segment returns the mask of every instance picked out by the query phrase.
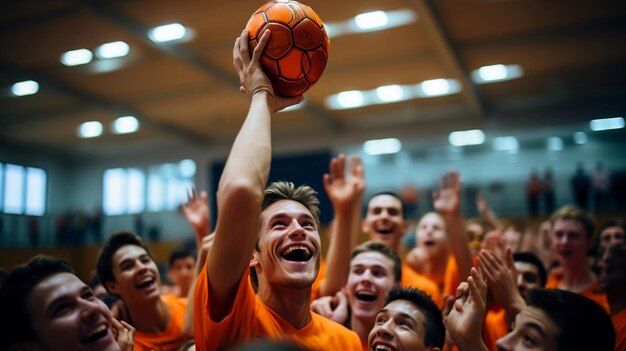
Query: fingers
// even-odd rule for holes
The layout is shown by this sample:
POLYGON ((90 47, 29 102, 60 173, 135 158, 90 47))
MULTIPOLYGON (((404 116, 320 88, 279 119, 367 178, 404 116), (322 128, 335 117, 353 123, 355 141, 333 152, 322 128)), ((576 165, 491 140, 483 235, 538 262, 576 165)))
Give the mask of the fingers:
POLYGON ((447 317, 450 313, 452 309, 455 302, 455 300, 453 296, 451 295, 447 295, 444 300, 444 307, 443 305, 442 315, 445 317, 447 317))
POLYGON ((335 162, 334 169, 334 179, 345 179, 345 155, 342 153, 336 158, 337 162, 335 162))
POLYGON ((247 29, 244 29, 240 35, 238 45, 239 43, 239 55, 242 63, 242 67, 245 67, 249 65, 250 61, 250 57, 248 45, 249 45, 248 40, 248 34, 247 29))
POLYGON ((515 267, 513 258, 512 249, 511 248, 507 246, 505 250, 505 257, 507 268, 512 269, 510 270, 515 270, 515 267))
POLYGON ((468 279, 470 294, 474 299, 476 301, 481 303, 483 306, 485 303, 487 291, 488 286, 486 281, 475 268, 472 268, 470 272, 470 276, 468 279))
MULTIPOLYGON (((266 29, 260 37, 258 45, 255 47, 253 52, 251 61, 254 62, 258 62, 266 45, 270 38, 271 32, 269 29, 266 29)), ((245 48, 246 52, 248 51, 248 47, 247 40, 246 41, 245 48)), ((246 35, 247 37, 247 33, 246 31, 246 35)), ((244 63, 246 63, 245 60, 244 63)), ((248 63, 250 62, 249 60, 248 63)))

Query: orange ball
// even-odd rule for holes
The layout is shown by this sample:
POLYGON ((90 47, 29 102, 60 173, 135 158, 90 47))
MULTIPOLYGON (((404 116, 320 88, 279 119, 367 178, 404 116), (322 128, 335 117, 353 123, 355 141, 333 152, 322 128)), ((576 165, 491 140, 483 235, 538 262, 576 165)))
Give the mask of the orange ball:
POLYGON ((251 54, 265 30, 270 29, 271 35, 260 60, 262 68, 272 83, 275 95, 290 97, 301 95, 314 85, 320 78, 327 64, 330 46, 330 41, 319 16, 307 5, 291 0, 275 0, 267 3, 259 8, 250 18, 246 26, 249 38, 249 48, 251 54))

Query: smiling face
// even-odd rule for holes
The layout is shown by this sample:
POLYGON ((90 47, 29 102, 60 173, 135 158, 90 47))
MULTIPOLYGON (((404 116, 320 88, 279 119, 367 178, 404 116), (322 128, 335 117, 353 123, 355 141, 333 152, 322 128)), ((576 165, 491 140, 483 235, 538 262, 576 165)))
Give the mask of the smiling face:
POLYGON ((266 284, 275 284, 301 288, 310 287, 317 276, 319 269, 320 239, 315 219, 307 208, 299 202, 291 200, 280 200, 267 207, 261 214, 261 231, 258 243, 259 251, 254 252, 251 264, 255 269, 259 278, 259 290, 266 284))
POLYGON ((423 314, 414 303, 406 300, 394 300, 388 304, 377 314, 374 326, 370 332, 368 339, 369 351, 379 351, 408 350, 417 351, 430 350, 424 345, 425 331, 424 320, 425 318, 423 314))
POLYGON ((600 285, 603 289, 609 289, 626 285, 626 245, 622 244, 616 244, 600 250, 600 258, 598 261, 598 267, 601 269, 598 278, 600 285))
POLYGON ((513 330, 504 337, 497 341, 496 346, 499 351, 528 351, 532 350, 539 351, 557 351, 558 332, 559 330, 556 324, 543 312, 539 309, 534 307, 527 307, 519 313, 515 319, 513 330))
POLYGON ((192 256, 188 256, 186 257, 182 257, 174 260, 168 271, 168 276, 173 283, 178 286, 184 291, 188 291, 188 290, 192 283, 195 273, 195 258, 192 256))
POLYGON ((394 250, 398 249, 400 239, 408 227, 408 223, 404 220, 402 204, 400 200, 392 195, 383 194, 374 197, 369 201, 366 216, 362 224, 362 230, 369 235, 370 239, 384 244, 394 250))
POLYGON ((445 221, 437 214, 432 212, 423 216, 418 223, 416 230, 416 236, 417 246, 427 251, 430 257, 440 257, 448 255, 448 249, 447 234, 445 228, 445 221))
POLYGON ((126 245, 118 249, 114 254, 112 258, 112 262, 114 281, 106 283, 108 290, 113 294, 117 295, 128 304, 132 304, 137 302, 143 303, 148 299, 159 299, 160 293, 160 278, 157 266, 153 259, 151 258, 143 247, 132 245, 126 245))
POLYGON ((395 284, 393 265, 393 261, 379 252, 373 251, 366 251, 357 255, 351 260, 350 269, 346 286, 347 293, 352 315, 354 318, 365 319, 374 319, 376 315, 384 305, 388 293, 395 284))
POLYGON ((92 290, 71 273, 59 273, 46 278, 39 283, 28 295, 26 302, 31 318, 31 322, 41 344, 45 350, 62 350, 66 351, 83 350, 114 351, 120 350, 112 334, 112 329, 109 319, 110 312, 101 300, 97 298, 92 290))
POLYGON ((617 226, 611 226, 603 229, 599 236, 599 243, 601 249, 605 249, 612 245, 621 244, 619 245, 624 245, 625 241, 625 235, 624 228, 617 226))
POLYGON ((589 243, 586 237, 583 225, 579 221, 571 219, 559 219, 554 222, 552 229, 552 248, 555 255, 560 262, 564 267, 573 266, 578 266, 587 260, 586 255, 589 248, 589 243))

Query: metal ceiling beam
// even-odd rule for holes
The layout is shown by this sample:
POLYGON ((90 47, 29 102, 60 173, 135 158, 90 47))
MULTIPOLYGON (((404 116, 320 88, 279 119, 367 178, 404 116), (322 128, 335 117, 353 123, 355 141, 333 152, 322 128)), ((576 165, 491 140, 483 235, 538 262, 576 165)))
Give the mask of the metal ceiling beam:
POLYGON ((445 28, 441 17, 435 8, 431 0, 412 0, 418 15, 418 21, 424 28, 433 41, 434 46, 441 57, 444 64, 460 82, 463 87, 461 94, 472 112, 478 117, 484 119, 487 113, 487 108, 485 100, 471 79, 466 69, 461 56, 458 50, 454 45, 447 30, 445 28))
MULTIPOLYGON (((212 64, 200 57, 193 51, 181 46, 174 44, 157 44, 148 38, 148 28, 138 23, 133 19, 117 10, 105 2, 92 0, 88 2, 91 9, 97 14, 115 23, 119 26, 134 34, 137 38, 154 48, 177 58, 185 62, 215 78, 220 82, 229 87, 238 91, 240 86, 239 81, 219 67, 212 64)), ((314 118, 320 121, 332 130, 336 131, 342 130, 342 126, 338 119, 330 114, 326 111, 310 104, 305 104, 302 109, 314 118)))
MULTIPOLYGON (((177 125, 157 120, 137 110, 132 106, 116 102, 74 87, 70 85, 39 72, 31 71, 18 66, 0 61, 0 74, 13 76, 15 75, 26 76, 38 82, 42 88, 46 88, 63 93, 78 100, 87 107, 92 106, 104 109, 116 114, 125 115, 134 115, 143 123, 165 133, 178 137, 195 144, 204 146, 209 144, 206 136, 192 131, 181 128, 177 125)), ((11 120, 15 120, 19 117, 23 117, 25 122, 29 118, 36 120, 42 120, 47 119, 48 114, 44 112, 40 114, 32 114, 20 116, 16 116, 11 120)))

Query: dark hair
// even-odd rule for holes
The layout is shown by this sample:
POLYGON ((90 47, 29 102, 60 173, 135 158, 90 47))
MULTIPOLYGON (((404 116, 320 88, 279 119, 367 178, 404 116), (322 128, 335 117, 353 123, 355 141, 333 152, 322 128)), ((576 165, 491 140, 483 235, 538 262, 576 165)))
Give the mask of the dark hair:
POLYGON ((567 205, 560 208, 552 215, 550 219, 552 228, 557 220, 574 220, 580 223, 584 227, 585 235, 587 240, 591 240, 594 235, 594 222, 592 218, 589 213, 582 209, 573 205, 567 205))
POLYGON ((426 293, 419 289, 413 288, 400 288, 396 287, 391 290, 388 295, 386 305, 395 300, 406 300, 416 305, 424 316, 424 327, 425 331, 424 340, 424 345, 427 347, 435 347, 442 348, 445 340, 445 328, 443 323, 441 311, 432 299, 426 293))
POLYGON ((170 254, 168 261, 168 268, 171 268, 175 261, 181 259, 188 258, 186 257, 191 257, 195 260, 196 260, 196 256, 194 252, 194 250, 189 249, 189 247, 185 245, 174 249, 172 251, 170 254))
POLYGON ((595 302, 579 294, 563 290, 553 289, 531 289, 527 295, 527 305, 539 309, 548 316, 558 328, 557 337, 557 351, 583 350, 606 351, 614 351, 616 334, 611 319, 601 306, 595 302))
POLYGON ((396 252, 387 246, 381 243, 373 241, 367 241, 357 246, 352 250, 351 255, 352 260, 356 256, 362 253, 367 252, 379 252, 384 256, 392 260, 393 264, 393 270, 395 284, 401 282, 402 272, 402 264, 400 259, 396 252))
POLYGON ((26 305, 28 297, 31 291, 45 279, 51 276, 62 273, 68 273, 75 274, 68 262, 49 256, 40 255, 33 258, 27 263, 16 267, 9 271, 0 290, 0 335, 0 350, 7 350, 13 344, 19 342, 33 341, 39 339, 32 326, 30 313, 26 305))
POLYGON ((368 209, 369 207, 369 203, 376 197, 384 195, 387 195, 395 198, 400 202, 401 206, 402 219, 406 219, 407 215, 406 210, 406 205, 404 201, 400 195, 392 191, 386 190, 382 191, 380 191, 373 194, 369 197, 365 204, 365 213, 367 214, 368 209))
POLYGON ((97 275, 103 285, 108 290, 105 283, 115 281, 113 273, 113 264, 112 259, 115 253, 121 248, 130 245, 138 246, 144 248, 148 255, 153 258, 149 250, 143 243, 141 238, 135 234, 130 232, 121 232, 113 235, 104 243, 99 255, 96 267, 97 275))
POLYGON ((513 254, 513 262, 522 262, 530 264, 536 266, 539 274, 540 282, 542 287, 545 287, 547 280, 547 272, 542 261, 537 257, 537 255, 531 252, 518 252, 513 254))

